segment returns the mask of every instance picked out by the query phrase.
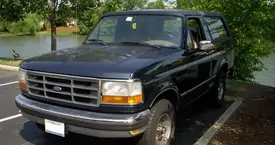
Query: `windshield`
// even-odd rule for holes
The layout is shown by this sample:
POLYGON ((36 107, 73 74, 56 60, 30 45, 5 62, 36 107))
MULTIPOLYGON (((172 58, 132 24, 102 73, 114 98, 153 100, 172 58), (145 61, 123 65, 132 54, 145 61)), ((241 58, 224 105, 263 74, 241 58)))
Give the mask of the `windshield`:
POLYGON ((170 47, 180 47, 182 39, 182 17, 168 16, 142 15, 135 15, 133 16, 111 16, 103 18, 98 24, 88 37, 88 41, 93 42, 98 42, 106 44, 119 43, 128 44, 132 42, 136 44, 146 44, 159 46, 170 47))

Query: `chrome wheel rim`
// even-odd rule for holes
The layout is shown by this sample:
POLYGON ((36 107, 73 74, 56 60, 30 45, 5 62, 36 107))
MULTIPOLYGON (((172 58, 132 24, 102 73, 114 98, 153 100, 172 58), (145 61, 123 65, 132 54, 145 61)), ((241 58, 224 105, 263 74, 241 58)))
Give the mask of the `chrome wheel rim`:
POLYGON ((167 145, 168 142, 172 132, 172 121, 170 116, 168 116, 170 115, 166 113, 162 115, 159 120, 157 124, 156 135, 156 145, 167 145))
POLYGON ((224 83, 222 79, 221 79, 218 86, 218 100, 222 100, 224 91, 224 83))

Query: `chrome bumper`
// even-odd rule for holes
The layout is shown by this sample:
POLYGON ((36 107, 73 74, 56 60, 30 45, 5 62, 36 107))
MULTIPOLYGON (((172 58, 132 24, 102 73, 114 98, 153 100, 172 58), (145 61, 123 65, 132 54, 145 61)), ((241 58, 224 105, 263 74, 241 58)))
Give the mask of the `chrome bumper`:
POLYGON ((21 95, 18 95, 15 99, 16 106, 20 109, 22 114, 27 118, 40 124, 44 124, 44 119, 49 119, 65 123, 67 127, 67 131, 75 132, 77 133, 99 137, 130 137, 134 135, 129 132, 134 131, 142 128, 142 129, 146 128, 148 121, 149 116, 151 111, 147 110, 133 114, 117 114, 99 113, 69 108, 48 104, 32 100, 21 95), (81 129, 87 130, 91 133, 86 133, 87 131, 81 133, 81 129), (109 135, 108 132, 113 132, 109 135))

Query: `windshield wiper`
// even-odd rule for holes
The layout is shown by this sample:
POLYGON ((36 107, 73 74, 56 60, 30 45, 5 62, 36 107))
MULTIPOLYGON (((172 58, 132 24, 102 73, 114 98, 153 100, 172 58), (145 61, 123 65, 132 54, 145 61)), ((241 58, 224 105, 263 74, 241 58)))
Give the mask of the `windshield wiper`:
POLYGON ((147 43, 136 41, 123 41, 119 43, 125 44, 138 45, 148 46, 158 48, 162 47, 157 45, 152 45, 147 43))
POLYGON ((108 46, 103 40, 97 39, 89 39, 86 41, 95 43, 104 44, 106 46, 108 46))

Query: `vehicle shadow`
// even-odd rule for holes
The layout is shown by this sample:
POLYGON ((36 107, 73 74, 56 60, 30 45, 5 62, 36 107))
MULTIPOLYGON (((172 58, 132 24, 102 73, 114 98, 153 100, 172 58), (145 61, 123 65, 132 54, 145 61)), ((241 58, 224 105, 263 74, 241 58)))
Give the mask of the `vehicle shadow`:
MULTIPOLYGON (((208 98, 204 97, 194 102, 193 105, 185 109, 183 109, 177 114, 176 129, 175 140, 174 145, 193 145, 204 133, 208 128, 214 124, 225 111, 234 101, 226 101, 224 107, 217 109, 213 108, 206 102, 208 98)), ((70 134, 67 137, 63 138, 45 133, 36 128, 35 124, 31 122, 26 122, 23 127, 19 134, 24 139, 31 145, 33 144, 38 145, 50 145, 48 144, 55 145, 89 145, 93 144, 100 145, 133 145, 137 143, 131 139, 108 139, 96 138, 80 135, 74 134, 70 134)), ((27 143, 23 145, 28 145, 27 143)))

